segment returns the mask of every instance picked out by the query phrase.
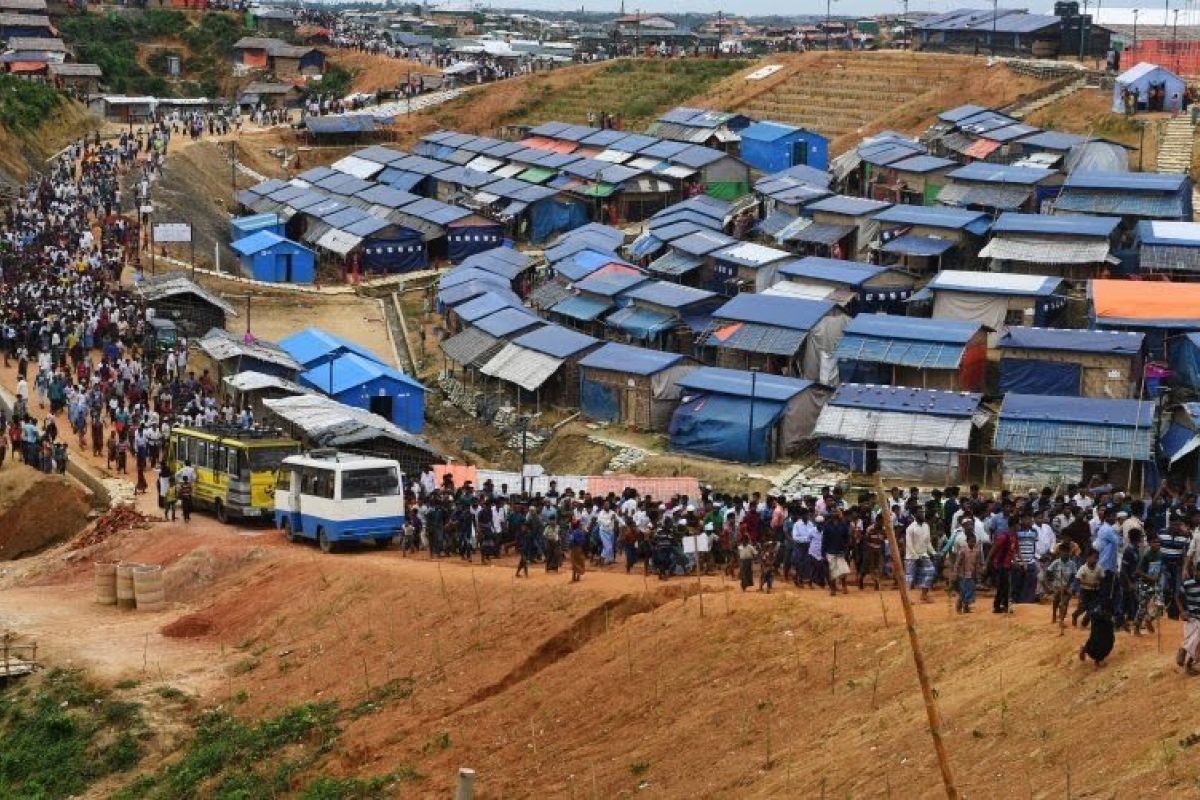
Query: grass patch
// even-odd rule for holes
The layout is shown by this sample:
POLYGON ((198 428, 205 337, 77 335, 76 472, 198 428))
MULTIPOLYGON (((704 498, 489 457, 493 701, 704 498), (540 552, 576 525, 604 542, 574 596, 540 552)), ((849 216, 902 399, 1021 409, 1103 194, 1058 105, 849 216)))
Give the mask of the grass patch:
POLYGON ((231 675, 238 676, 250 673, 258 667, 260 663, 257 658, 249 657, 236 662, 230 667, 231 675))
POLYGON ((191 698, 187 693, 173 686, 166 685, 155 688, 155 692, 163 699, 182 703, 190 702, 191 698))
POLYGON ((15 132, 26 132, 35 128, 47 119, 50 114, 63 103, 63 96, 48 86, 19 78, 11 75, 0 75, 0 126, 15 132))
POLYGON ((411 698, 415 687, 415 681, 411 678, 400 678, 391 680, 370 690, 366 699, 351 708, 348 712, 351 718, 356 719, 369 714, 377 713, 383 709, 389 702, 411 698))
POLYGON ((135 679, 124 679, 114 684, 114 688, 120 690, 130 690, 136 688, 140 685, 139 681, 135 679))
POLYGON ((404 782, 416 782, 424 780, 424 776, 407 764, 398 771, 365 779, 320 777, 308 783, 297 796, 299 800, 371 800, 395 796, 397 784, 404 782))
POLYGON ((62 798, 80 794, 92 783, 111 774, 127 771, 136 765, 142 756, 136 735, 145 728, 139 706, 135 703, 111 700, 106 690, 86 681, 79 670, 52 669, 35 684, 0 692, 0 786, 0 798, 62 798), (115 737, 110 735, 110 729, 121 728, 115 737))

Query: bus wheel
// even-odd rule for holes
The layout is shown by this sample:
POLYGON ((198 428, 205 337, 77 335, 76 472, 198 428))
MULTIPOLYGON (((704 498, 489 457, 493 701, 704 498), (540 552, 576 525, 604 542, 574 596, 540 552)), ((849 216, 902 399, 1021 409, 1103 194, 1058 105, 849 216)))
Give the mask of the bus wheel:
POLYGON ((333 551, 334 545, 329 539, 327 534, 323 528, 319 528, 317 532, 318 542, 321 551, 325 553, 330 553, 333 551))
POLYGON ((391 543, 391 539, 387 538, 377 538, 373 540, 377 549, 384 549, 388 548, 391 543))
POLYGON ((286 539, 290 543, 296 543, 299 537, 297 535, 293 530, 290 521, 285 517, 281 522, 281 527, 286 539))
POLYGON ((223 502, 219 499, 215 501, 214 507, 216 518, 223 524, 228 524, 229 520, 226 508, 223 502))

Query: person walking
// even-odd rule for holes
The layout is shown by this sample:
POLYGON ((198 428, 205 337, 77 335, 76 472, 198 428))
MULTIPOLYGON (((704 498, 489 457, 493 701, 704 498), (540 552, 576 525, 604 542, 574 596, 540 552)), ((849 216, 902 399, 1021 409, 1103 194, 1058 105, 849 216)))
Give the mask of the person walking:
POLYGON ((193 485, 189 477, 185 475, 180 480, 177 490, 178 499, 184 522, 189 524, 193 508, 193 485))
POLYGON ((935 552, 932 544, 930 527, 925 520, 924 510, 918 507, 914 513, 914 519, 905 530, 905 552, 906 580, 910 589, 920 586, 921 592, 921 601, 927 603, 931 602, 930 591, 935 574, 933 559, 935 552))

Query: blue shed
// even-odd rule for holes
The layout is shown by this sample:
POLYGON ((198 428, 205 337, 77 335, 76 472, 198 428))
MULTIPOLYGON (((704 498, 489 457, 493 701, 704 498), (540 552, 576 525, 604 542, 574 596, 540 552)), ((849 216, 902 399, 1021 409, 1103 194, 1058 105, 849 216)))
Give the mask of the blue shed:
POLYGON ((803 165, 824 171, 828 165, 828 139, 815 132, 776 122, 756 122, 741 132, 741 159, 752 167, 766 173, 776 173, 798 165, 803 165))
POLYGON ((349 353, 356 354, 370 360, 383 363, 380 357, 368 349, 336 335, 314 327, 309 327, 281 340, 278 344, 282 348, 307 370, 349 353))
POLYGON ((259 231, 266 230, 281 236, 284 236, 284 224, 276 213, 263 213, 234 218, 230 222, 231 241, 236 241, 259 231))
POLYGON ((420 433, 423 428, 425 387, 417 381, 393 368, 353 352, 349 352, 308 370, 300 375, 299 382, 322 392, 339 402, 377 414, 409 432, 420 433))
POLYGON ((243 270, 258 281, 311 284, 316 278, 316 254, 305 246, 267 230, 262 230, 231 243, 231 247, 239 256, 243 270))

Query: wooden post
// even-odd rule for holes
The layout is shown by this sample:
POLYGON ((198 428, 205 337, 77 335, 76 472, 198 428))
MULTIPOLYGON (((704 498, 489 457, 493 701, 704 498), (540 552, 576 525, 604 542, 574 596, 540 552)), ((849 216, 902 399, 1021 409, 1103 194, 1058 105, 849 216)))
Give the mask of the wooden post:
POLYGON ((455 800, 472 800, 474 796, 474 785, 476 774, 473 769, 463 767, 459 769, 458 773, 455 800))
MULTIPOLYGON (((949 800, 958 800, 959 794, 941 733, 942 722, 931 682, 927 673, 906 581, 900 580, 898 584, 913 659, 921 689, 928 718, 930 731, 939 765, 946 795, 949 800)), ((882 504, 884 526, 892 553, 893 568, 898 578, 904 571, 890 509, 880 474, 875 475, 876 491, 882 504)))

